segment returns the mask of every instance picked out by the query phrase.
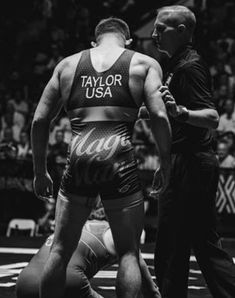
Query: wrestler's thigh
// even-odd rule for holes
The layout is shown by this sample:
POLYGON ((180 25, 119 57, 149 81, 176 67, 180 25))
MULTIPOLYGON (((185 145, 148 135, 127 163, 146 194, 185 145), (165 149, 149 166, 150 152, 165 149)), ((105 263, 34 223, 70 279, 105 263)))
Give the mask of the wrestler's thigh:
MULTIPOLYGON (((140 240, 140 236, 142 232, 144 221, 144 203, 142 198, 133 202, 133 201, 128 204, 121 205, 115 208, 109 208, 105 207, 105 201, 103 202, 105 209, 105 211, 108 217, 116 249, 119 255, 120 256, 128 252, 133 251, 138 251, 139 247, 140 240)), ((137 194, 132 194, 133 198, 135 198, 137 194)))
POLYGON ((84 205, 80 203, 79 197, 78 195, 77 200, 72 200, 69 198, 61 198, 59 194, 56 207, 56 216, 55 233, 51 250, 57 250, 66 257, 67 252, 70 256, 71 253, 76 247, 81 234, 82 228, 88 217, 91 211, 91 206, 84 205))

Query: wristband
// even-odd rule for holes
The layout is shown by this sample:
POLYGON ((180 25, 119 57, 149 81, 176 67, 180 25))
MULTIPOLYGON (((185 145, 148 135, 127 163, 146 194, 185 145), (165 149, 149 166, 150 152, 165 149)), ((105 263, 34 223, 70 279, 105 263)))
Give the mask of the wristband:
POLYGON ((176 120, 180 122, 186 122, 189 118, 189 112, 187 108, 185 106, 179 105, 178 107, 179 111, 179 115, 175 117, 176 120))

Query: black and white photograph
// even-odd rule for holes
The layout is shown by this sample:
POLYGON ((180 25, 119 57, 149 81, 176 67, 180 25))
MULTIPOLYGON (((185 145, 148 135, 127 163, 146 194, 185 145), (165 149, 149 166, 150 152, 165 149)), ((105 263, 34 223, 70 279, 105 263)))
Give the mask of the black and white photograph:
POLYGON ((235 0, 146 0, 2 0, 0 17, 0 298, 235 298, 235 0))

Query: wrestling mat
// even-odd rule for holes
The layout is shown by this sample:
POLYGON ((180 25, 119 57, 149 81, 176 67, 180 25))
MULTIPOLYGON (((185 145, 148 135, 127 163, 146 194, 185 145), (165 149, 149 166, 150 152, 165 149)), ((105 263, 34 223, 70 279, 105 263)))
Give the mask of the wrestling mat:
MULTIPOLYGON (((0 237, 0 298, 16 298, 15 291, 15 286, 17 278, 20 272, 26 265, 44 241, 44 238, 38 237, 12 237, 8 238, 4 237, 0 237)), ((197 298, 199 297, 208 298, 212 297, 209 292, 195 258, 194 255, 191 255, 190 262, 190 269, 188 290, 189 290, 188 298, 197 298)), ((115 297, 114 290, 115 279, 117 271, 117 264, 115 264, 101 271, 93 278, 91 282, 94 288, 103 296, 108 298, 115 297)), ((151 273, 154 279, 153 262, 153 253, 154 243, 148 243, 143 245, 142 246, 142 253, 145 260, 150 269, 151 273)), ((224 238, 222 242, 225 249, 233 256, 235 262, 235 239, 224 238)))

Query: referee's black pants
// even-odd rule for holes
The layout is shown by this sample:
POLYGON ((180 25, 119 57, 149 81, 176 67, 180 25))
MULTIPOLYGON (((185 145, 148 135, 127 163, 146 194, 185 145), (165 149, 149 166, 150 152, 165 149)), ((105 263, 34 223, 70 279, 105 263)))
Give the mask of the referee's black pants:
POLYGON ((221 244, 218 236, 216 232, 216 217, 215 202, 219 173, 218 163, 214 153, 199 152, 201 153, 181 154, 172 154, 172 172, 169 186, 164 195, 160 198, 159 203, 158 229, 157 233, 155 255, 155 271, 157 282, 163 298, 177 297, 182 298, 187 297, 189 268, 189 263, 191 248, 194 251, 196 258, 210 291, 215 298, 235 298, 235 266, 230 256, 221 248, 221 244))

